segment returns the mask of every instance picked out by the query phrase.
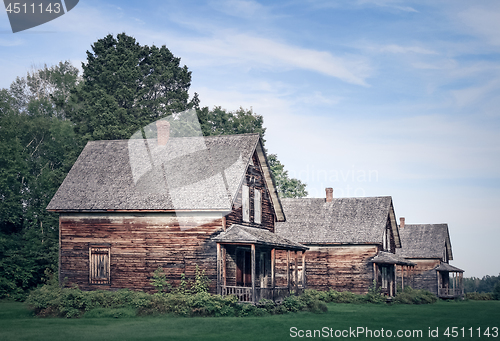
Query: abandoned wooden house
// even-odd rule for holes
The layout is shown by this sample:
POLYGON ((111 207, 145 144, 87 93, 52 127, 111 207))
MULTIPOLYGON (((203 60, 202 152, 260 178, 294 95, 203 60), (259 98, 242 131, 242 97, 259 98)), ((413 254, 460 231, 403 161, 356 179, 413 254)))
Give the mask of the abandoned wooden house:
POLYGON ((391 197, 333 198, 333 189, 326 188, 326 198, 281 199, 287 219, 283 222, 278 222, 276 226, 276 234, 309 247, 305 262, 307 287, 320 290, 334 289, 340 291, 350 291, 356 293, 366 293, 374 283, 388 296, 393 296, 396 291, 396 266, 407 268, 413 265, 395 254, 397 248, 401 247, 400 239, 391 197))
MULTIPOLYGON (((160 266, 164 269, 168 280, 174 285, 178 284, 183 273, 189 278, 194 278, 196 266, 205 271, 210 280, 210 293, 235 294, 243 301, 257 301, 262 297, 278 299, 290 291, 290 279, 284 288, 277 288, 274 279, 276 250, 303 253, 307 248, 275 234, 275 223, 286 219, 272 178, 262 142, 258 134, 249 134, 207 137, 169 137, 169 124, 158 120, 158 138, 105 141, 92 141, 88 143, 48 206, 47 210, 59 213, 59 279, 67 278, 67 285, 77 284, 83 290, 126 288, 149 291, 153 290, 150 280, 153 272, 160 266)), ((295 271, 288 262, 284 271, 290 274, 295 271)))
POLYGON ((447 224, 405 224, 405 217, 400 218, 400 233, 402 248, 396 251, 398 255, 415 264, 412 278, 408 278, 403 282, 417 289, 426 289, 435 294, 441 298, 448 298, 463 297, 464 293, 463 280, 463 270, 449 264, 449 260, 453 260, 452 248, 447 224))

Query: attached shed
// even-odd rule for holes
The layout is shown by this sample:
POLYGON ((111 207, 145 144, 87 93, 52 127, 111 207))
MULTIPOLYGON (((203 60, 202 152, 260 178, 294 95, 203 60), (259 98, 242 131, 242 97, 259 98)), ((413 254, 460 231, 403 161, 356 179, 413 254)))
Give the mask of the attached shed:
MULTIPOLYGON (((210 291, 216 293, 222 269, 218 265, 221 255, 218 251, 225 240, 220 238, 232 225, 273 236, 276 221, 284 221, 285 217, 271 174, 261 139, 258 134, 246 134, 229 136, 168 138, 163 125, 158 125, 159 139, 137 139, 113 141, 92 141, 88 143, 48 206, 47 210, 59 213, 59 279, 67 278, 67 285, 75 284, 84 290, 126 288, 149 291, 153 289, 150 281, 152 273, 160 266, 164 269, 168 280, 175 285, 179 283, 182 273, 192 279, 197 265, 205 271, 211 281, 210 291)), ((287 250, 306 250, 303 246, 285 243, 278 248, 287 250)), ((261 287, 257 275, 252 275, 248 284, 252 287, 261 287)), ((266 251, 279 246, 265 244, 266 251)), ((264 262, 270 263, 270 253, 266 253, 264 262)), ((235 266, 247 266, 237 258, 235 266)), ((246 274, 246 269, 238 269, 246 274)))
POLYGON ((374 258, 382 252, 390 253, 395 256, 396 249, 401 247, 401 243, 391 196, 390 197, 334 198, 332 188, 326 188, 327 198, 312 198, 282 199, 283 208, 287 218, 286 222, 278 222, 276 226, 276 234, 306 246, 310 248, 306 255, 306 275, 308 288, 323 290, 334 289, 340 291, 349 291, 357 293, 366 293, 375 281, 377 286, 388 295, 394 295, 396 288, 394 270, 395 263, 379 262, 373 262, 374 258))
POLYGON ((447 298, 462 297, 464 293, 463 284, 463 270, 450 265, 448 261, 453 260, 452 248, 449 233, 449 229, 447 223, 439 224, 405 224, 405 219, 401 217, 400 226, 400 233, 402 244, 402 248, 396 251, 398 255, 415 264, 413 278, 407 284, 417 289, 427 289, 442 298, 447 298))

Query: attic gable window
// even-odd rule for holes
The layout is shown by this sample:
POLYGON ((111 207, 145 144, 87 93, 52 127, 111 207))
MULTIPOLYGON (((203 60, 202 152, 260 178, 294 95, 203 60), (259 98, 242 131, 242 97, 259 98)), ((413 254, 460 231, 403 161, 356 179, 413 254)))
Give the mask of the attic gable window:
POLYGON ((254 189, 254 222, 257 224, 261 224, 262 214, 262 208, 261 191, 257 189, 254 189))
POLYGON ((242 188, 242 218, 244 222, 250 222, 250 205, 249 188, 247 185, 243 185, 242 188))
POLYGON ((91 245, 89 248, 89 280, 90 284, 110 284, 110 246, 91 245))

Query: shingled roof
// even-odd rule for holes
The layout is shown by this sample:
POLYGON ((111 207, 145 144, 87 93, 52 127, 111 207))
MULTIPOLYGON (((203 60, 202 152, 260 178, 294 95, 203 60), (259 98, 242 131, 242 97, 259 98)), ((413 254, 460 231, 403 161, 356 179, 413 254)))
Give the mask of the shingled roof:
POLYGON ((237 224, 233 224, 224 232, 213 238, 214 241, 221 243, 250 244, 255 244, 272 246, 280 249, 299 250, 306 251, 308 248, 298 243, 289 240, 267 230, 258 228, 249 227, 237 224))
POLYGON ((374 263, 381 264, 392 264, 403 265, 414 266, 415 264, 409 261, 408 261, 404 258, 392 253, 383 251, 379 251, 377 255, 369 261, 374 263))
POLYGON ((323 198, 312 198, 282 199, 282 203, 287 219, 283 222, 276 224, 275 232, 286 238, 305 244, 381 244, 383 239, 383 232, 389 217, 395 240, 396 246, 400 248, 400 243, 391 196, 384 197, 335 198, 329 203, 323 198))
POLYGON ((400 233, 402 244, 402 248, 397 250, 397 254, 403 257, 411 259, 422 258, 430 258, 443 259, 445 250, 447 250, 449 260, 453 259, 451 244, 449 234, 448 225, 444 223, 442 224, 405 224, 404 228, 400 229, 400 233))
POLYGON ((157 144, 156 139, 143 139, 92 141, 88 143, 48 206, 48 210, 56 211, 171 210, 209 210, 230 211, 239 189, 245 177, 245 173, 253 153, 256 151, 263 168, 265 180, 271 194, 271 199, 279 221, 284 219, 281 205, 271 178, 268 165, 258 133, 220 136, 170 138, 167 144, 163 146, 157 144))

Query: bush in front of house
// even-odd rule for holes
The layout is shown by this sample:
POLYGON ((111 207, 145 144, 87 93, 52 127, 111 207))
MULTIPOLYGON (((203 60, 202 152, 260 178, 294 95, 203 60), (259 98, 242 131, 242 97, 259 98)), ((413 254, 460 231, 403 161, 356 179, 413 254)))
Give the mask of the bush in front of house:
POLYGON ((437 297, 428 290, 420 289, 414 289, 408 286, 403 289, 403 291, 396 294, 392 301, 393 303, 406 304, 428 304, 437 302, 437 297))
POLYGON ((479 300, 477 301, 494 300, 493 293, 485 293, 471 292, 465 294, 465 298, 469 300, 479 300))
POLYGON ((62 288, 56 283, 49 283, 32 291, 25 302, 39 317, 64 317, 68 318, 87 317, 121 317, 158 315, 219 317, 220 316, 235 316, 239 317, 284 314, 289 312, 306 311, 321 313, 328 311, 325 302, 318 299, 311 295, 286 297, 280 304, 269 300, 262 299, 258 304, 239 303, 237 298, 233 295, 227 296, 213 295, 203 291, 192 294, 185 294, 176 292, 151 294, 124 289, 116 291, 97 290, 93 291, 83 291, 76 287, 70 288, 62 288))

